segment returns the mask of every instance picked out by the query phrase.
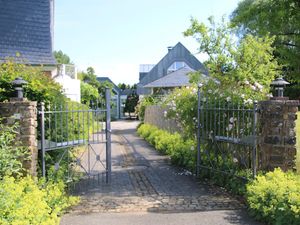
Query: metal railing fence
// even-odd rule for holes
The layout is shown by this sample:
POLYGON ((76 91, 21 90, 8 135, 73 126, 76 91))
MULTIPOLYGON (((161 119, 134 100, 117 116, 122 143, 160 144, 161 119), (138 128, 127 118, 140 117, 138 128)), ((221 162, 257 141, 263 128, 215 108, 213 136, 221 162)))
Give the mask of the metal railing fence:
POLYGON ((256 175, 257 163, 257 115, 258 111, 256 101, 253 105, 241 103, 234 103, 230 101, 222 100, 207 96, 201 95, 200 88, 198 91, 198 95, 197 144, 197 165, 196 170, 198 175, 205 170, 209 171, 209 173, 220 173, 225 175, 236 176, 247 180, 247 174, 253 177, 256 175))
POLYGON ((38 128, 39 149, 41 154, 41 160, 42 176, 47 177, 47 171, 53 167, 57 171, 62 167, 66 167, 69 178, 76 173, 80 173, 88 177, 95 176, 99 177, 99 173, 104 173, 106 177, 106 182, 110 184, 111 178, 111 153, 110 99, 110 90, 107 88, 105 97, 98 100, 87 105, 72 102, 58 105, 52 105, 41 103, 38 112, 39 119, 38 128), (81 146, 79 153, 75 148, 81 146))

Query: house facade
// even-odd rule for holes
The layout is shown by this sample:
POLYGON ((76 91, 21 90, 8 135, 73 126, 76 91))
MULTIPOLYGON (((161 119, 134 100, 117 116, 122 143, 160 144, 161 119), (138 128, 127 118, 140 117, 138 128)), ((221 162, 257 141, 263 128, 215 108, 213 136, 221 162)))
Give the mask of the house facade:
POLYGON ((51 77, 63 86, 63 88, 65 95, 73 100, 80 102, 80 81, 77 81, 76 76, 70 76, 65 71, 65 67, 69 67, 66 65, 58 65, 54 57, 53 52, 54 22, 54 0, 39 0, 38 2, 35 0, 1 0, 0 5, 0 63, 3 63, 9 59, 13 60, 15 62, 33 66, 40 67, 44 73, 51 77))
POLYGON ((67 97, 73 101, 79 102, 81 101, 80 82, 81 82, 77 77, 77 69, 75 65, 67 64, 61 64, 57 65, 57 72, 55 76, 52 76, 54 80, 62 85, 64 93, 65 93, 66 97, 67 97))
POLYGON ((189 50, 179 42, 173 47, 168 47, 168 52, 157 64, 153 65, 140 65, 139 83, 137 85, 137 95, 146 95, 154 93, 155 91, 159 91, 159 94, 163 94, 167 93, 171 90, 176 87, 180 87, 189 85, 189 79, 188 74, 192 72, 198 71, 204 76, 208 76, 208 71, 204 66, 195 56, 191 54, 189 50))

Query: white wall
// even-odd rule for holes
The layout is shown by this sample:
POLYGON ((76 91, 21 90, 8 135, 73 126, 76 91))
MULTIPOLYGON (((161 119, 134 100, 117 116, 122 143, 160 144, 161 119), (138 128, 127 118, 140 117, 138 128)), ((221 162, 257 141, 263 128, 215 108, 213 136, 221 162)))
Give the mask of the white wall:
POLYGON ((62 85, 64 92, 65 95, 72 100, 78 102, 80 102, 81 98, 80 91, 80 80, 72 79, 71 77, 67 76, 58 76, 54 78, 55 81, 62 85))

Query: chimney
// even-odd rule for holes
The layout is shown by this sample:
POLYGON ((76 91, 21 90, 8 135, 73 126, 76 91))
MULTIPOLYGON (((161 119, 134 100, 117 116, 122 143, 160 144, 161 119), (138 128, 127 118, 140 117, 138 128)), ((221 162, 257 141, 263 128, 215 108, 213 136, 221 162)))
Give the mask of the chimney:
POLYGON ((167 48, 169 53, 173 48, 173 46, 168 46, 167 48))

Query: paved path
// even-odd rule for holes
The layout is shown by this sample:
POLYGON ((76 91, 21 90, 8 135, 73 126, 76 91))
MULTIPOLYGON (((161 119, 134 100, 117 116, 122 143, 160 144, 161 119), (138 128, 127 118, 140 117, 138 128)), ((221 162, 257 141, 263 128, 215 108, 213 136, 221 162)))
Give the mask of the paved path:
POLYGON ((108 186, 104 184, 85 193, 81 197, 82 201, 79 205, 71 209, 69 213, 62 218, 61 224, 121 224, 154 224, 244 224, 242 225, 258 224, 251 220, 245 213, 245 206, 236 199, 233 198, 220 189, 197 182, 194 177, 186 171, 173 167, 170 163, 169 158, 158 153, 135 133, 137 122, 129 121, 119 121, 112 123, 113 132, 112 139, 112 184, 108 186))

